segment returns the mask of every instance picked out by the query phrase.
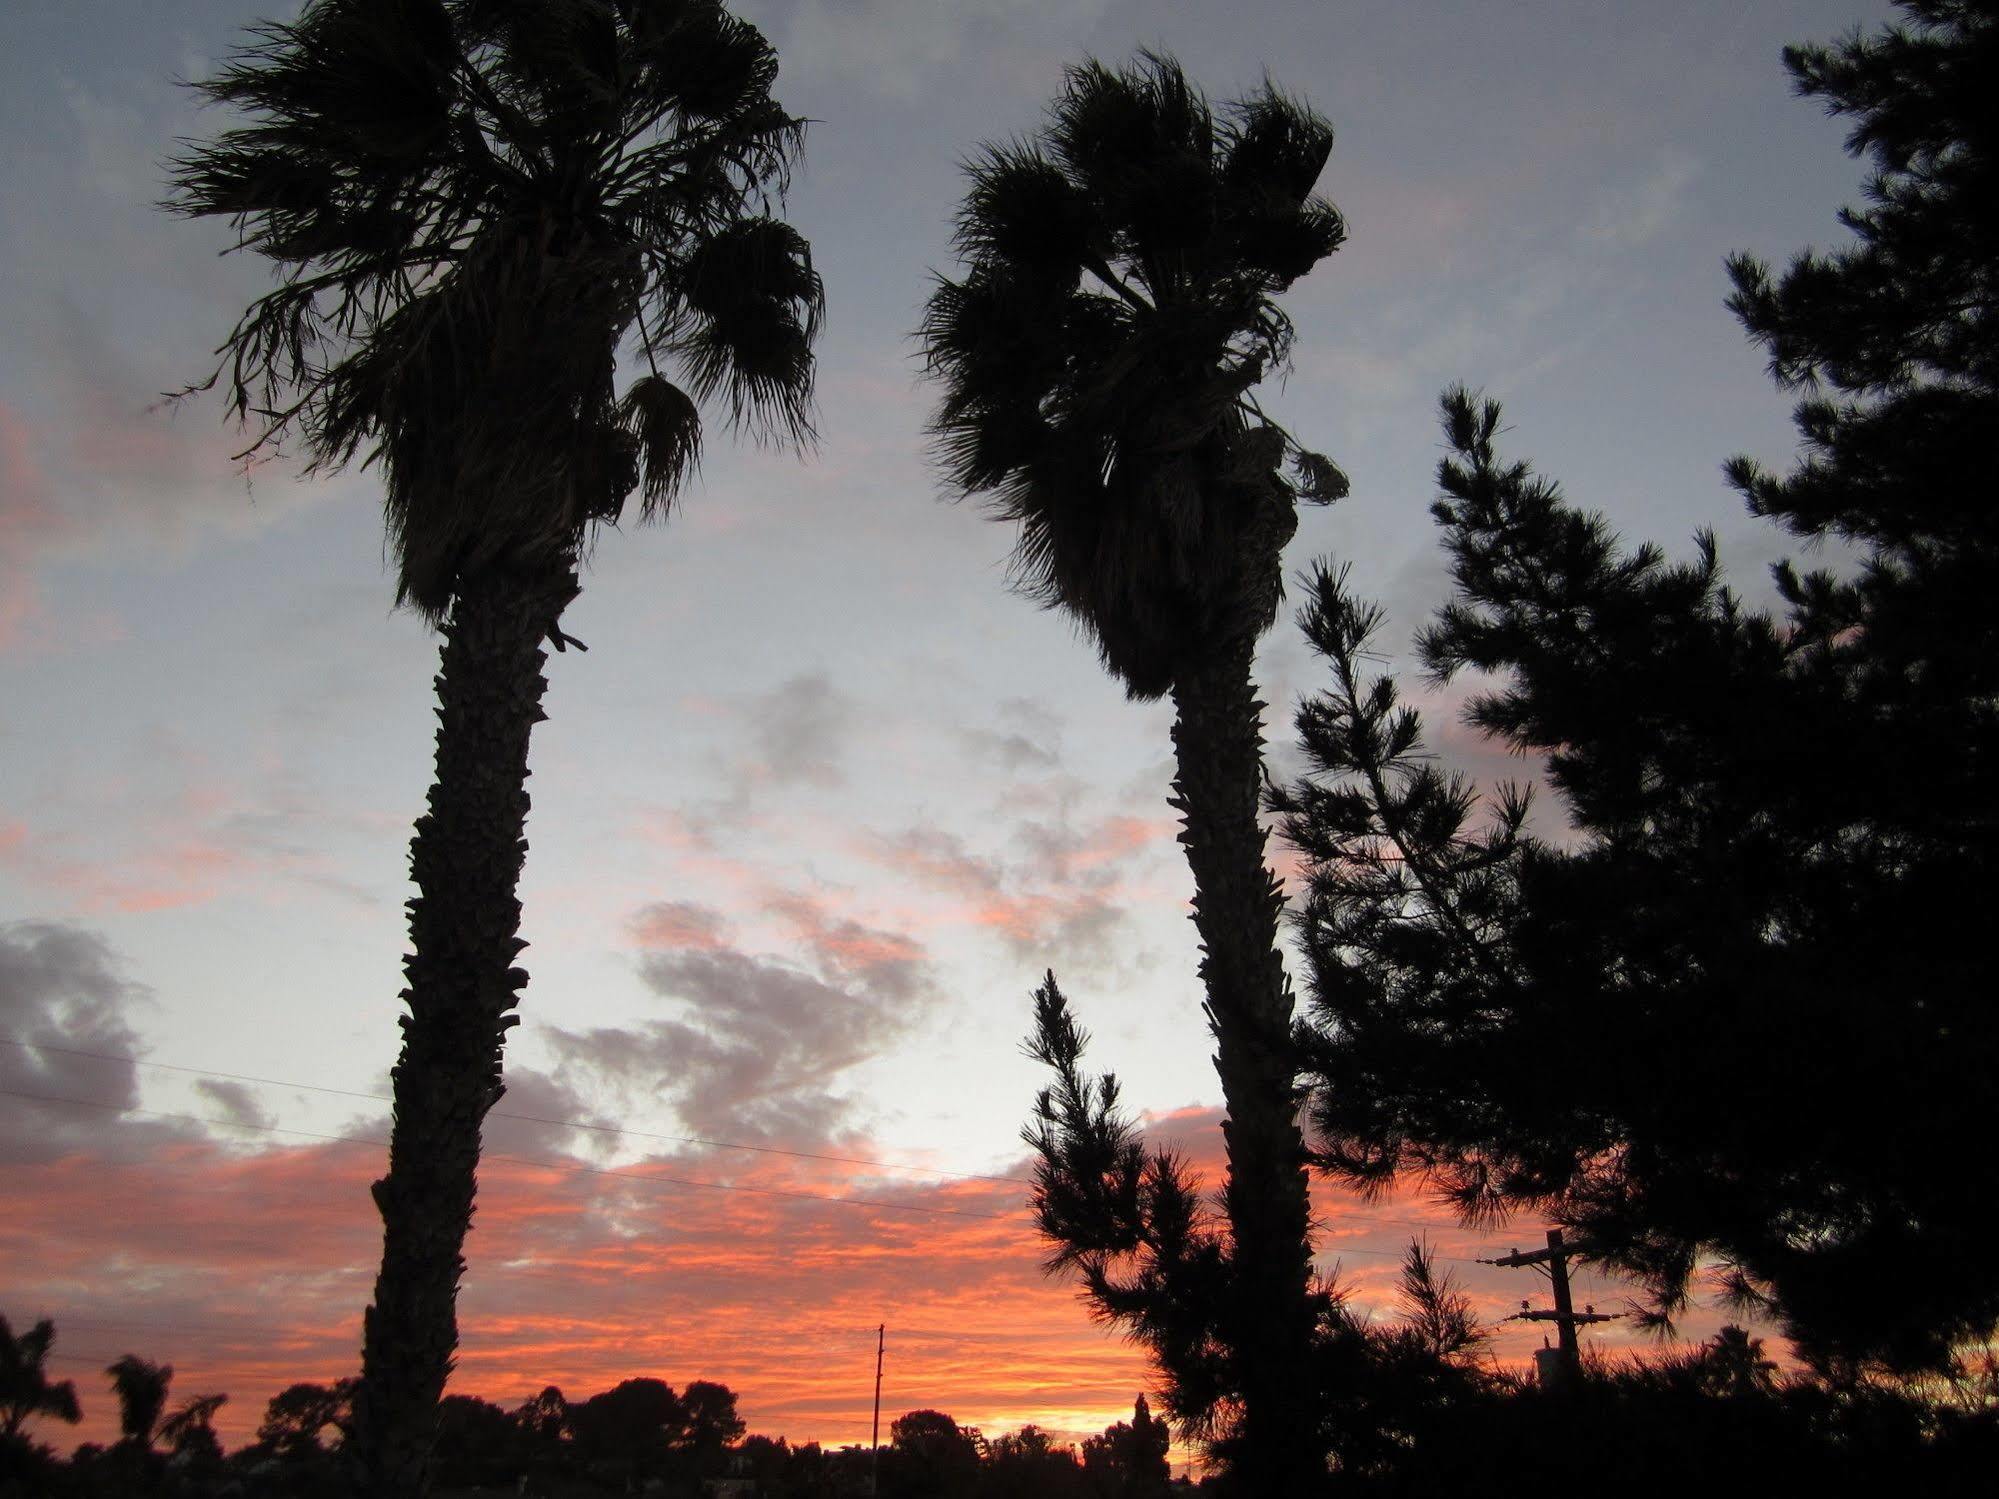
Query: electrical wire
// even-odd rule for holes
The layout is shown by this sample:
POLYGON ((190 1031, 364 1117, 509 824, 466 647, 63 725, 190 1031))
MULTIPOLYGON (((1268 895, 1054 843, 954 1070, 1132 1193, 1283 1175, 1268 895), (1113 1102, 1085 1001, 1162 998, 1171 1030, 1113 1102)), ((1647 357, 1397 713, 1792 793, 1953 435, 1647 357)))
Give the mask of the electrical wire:
MULTIPOLYGON (((1030 1178, 966 1172, 910 1164, 681 1135, 656 1133, 583 1121, 555 1119, 494 1109, 486 1116, 595 1133, 892 1170, 921 1172, 949 1178, 1032 1185, 1030 1178)), ((395 1100, 385 1095, 169 1063, 1 1037, 0 1045, 230 1081, 291 1089, 389 1104, 395 1100)))
MULTIPOLYGON (((791 1158, 893 1170, 922 1172, 951 1179, 1031 1186, 1031 1178, 970 1172, 697 1137, 649 1132, 580 1121, 554 1119, 494 1109, 486 1116, 614 1136, 694 1145, 791 1158)), ((319 1093, 386 1104, 394 1101, 384 1095, 186 1065, 156 1062, 121 1055, 0 1037, 0 1045, 215 1079, 319 1093)), ((1435 1222, 1378 1215, 1343 1212, 1325 1226, 1356 1223, 1433 1230, 1441 1226, 1435 1222)), ((1369 1250, 1355 1246, 1341 1252, 1400 1259, 1402 1251, 1369 1250)), ((317 1135, 303 1131, 289 1131, 311 1138, 387 1145, 385 1141, 317 1135)), ((245 1122, 195 1119, 190 1116, 168 1116, 226 1127, 258 1128, 245 1122)), ((1436 1256, 1442 1262, 1472 1264, 1479 1261, 1462 1257, 1436 1256)), ((486 1159, 517 1159, 489 1154, 486 1159)), ((722 1186, 726 1184, 684 1183, 690 1185, 722 1186)), ((827 1197, 828 1201, 859 1201, 827 1197)))
MULTIPOLYGON (((900 1204, 872 1198, 839 1197, 821 1193, 709 1181, 652 1173, 488 1152, 481 1159, 613 1178, 624 1181, 739 1192, 779 1198, 819 1201, 843 1206, 1013 1222, 1018 1214, 997 1214, 916 1204, 900 1204)), ((228 1120, 0 1088, 0 1095, 41 1103, 70 1105, 120 1114, 131 1114, 223 1128, 243 1129, 328 1142, 386 1148, 389 1142, 381 1138, 331 1134, 237 1120, 228 1120)))

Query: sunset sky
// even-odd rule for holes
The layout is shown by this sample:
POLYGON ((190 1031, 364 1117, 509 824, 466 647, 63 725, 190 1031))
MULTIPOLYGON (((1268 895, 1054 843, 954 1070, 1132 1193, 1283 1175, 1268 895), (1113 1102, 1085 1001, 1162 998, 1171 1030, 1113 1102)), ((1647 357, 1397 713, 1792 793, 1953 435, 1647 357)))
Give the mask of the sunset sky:
MULTIPOLYGON (((551 659, 548 721, 536 732, 524 905, 530 982, 481 1181, 454 1389, 513 1403, 552 1382, 578 1398, 635 1373, 729 1383, 754 1431, 865 1443, 876 1324, 890 1328, 883 1418, 928 1405, 994 1432, 1032 1420, 1075 1436, 1128 1413, 1146 1366, 1039 1271, 1018 1134, 1040 1077, 1019 1051, 1034 984, 1051 967, 1152 1125, 1215 1170, 1217 1099, 1167 788, 1169 707, 1128 704, 1068 625, 1005 590, 1006 530, 939 497, 921 443, 927 403, 909 335, 961 189, 957 159, 980 140, 1033 129, 1066 61, 1165 47, 1219 98, 1271 76, 1330 116, 1339 138, 1322 186, 1349 218, 1350 243, 1293 292, 1297 365, 1265 402, 1353 478, 1349 501, 1304 515, 1290 565, 1332 554, 1389 610, 1396 650, 1441 597, 1444 573, 1428 519, 1439 388, 1462 379, 1506 403, 1510 443, 1623 528, 1680 548, 1705 524, 1752 600, 1782 542, 1744 515, 1718 470, 1731 453, 1788 459, 1789 410, 1724 306, 1723 255, 1830 243, 1859 178, 1835 124, 1789 93, 1778 50, 1885 17, 1862 0, 1444 3, 1435 0, 746 0, 784 60, 779 98, 815 121, 791 205, 828 286, 816 455, 736 450, 719 426, 671 524, 604 535, 565 627, 592 649, 551 659)), ((101 1368, 126 1350, 175 1364, 178 1395, 225 1390, 224 1440, 244 1440, 280 1385, 353 1373, 380 1232, 370 1201, 395 1047, 408 833, 429 779, 436 638, 392 605, 372 474, 301 481, 280 462, 243 476, 217 400, 161 410, 157 393, 193 381, 266 271, 221 250, 226 231, 154 212, 173 140, 218 129, 173 80, 211 73, 245 22, 297 10, 271 0, 8 0, 0 9, 0 1258, 0 1315, 58 1321, 56 1372, 77 1380, 94 1438, 113 1415, 101 1368)), ((1541 1240, 1534 1222, 1478 1237, 1415 1198, 1364 1205, 1320 1195, 1322 1263, 1388 1316, 1394 1260, 1413 1231, 1459 1262, 1541 1240)), ((1259 658, 1274 763, 1290 764, 1290 708, 1321 679, 1288 617, 1259 658)), ((1409 680, 1448 756, 1473 774, 1522 773, 1450 720, 1461 696, 1409 680)), ((1454 1263, 1494 1316, 1543 1291, 1534 1275, 1454 1263)), ((1518 1359, 1541 1335, 1512 1323, 1497 1346, 1518 1359)), ((1577 1299, 1615 1303, 1617 1289, 1586 1277, 1577 1299)))

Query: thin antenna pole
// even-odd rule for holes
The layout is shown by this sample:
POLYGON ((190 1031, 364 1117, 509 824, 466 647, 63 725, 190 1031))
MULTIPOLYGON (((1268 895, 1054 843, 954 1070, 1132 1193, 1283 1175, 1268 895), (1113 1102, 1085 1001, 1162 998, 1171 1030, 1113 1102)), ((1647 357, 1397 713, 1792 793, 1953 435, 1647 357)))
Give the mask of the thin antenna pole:
POLYGON ((870 1496, 878 1495, 879 1453, 879 1424, 883 1362, 885 1350, 885 1323, 878 1326, 877 1367, 875 1377, 873 1420, 871 1432, 871 1455, 870 1496))

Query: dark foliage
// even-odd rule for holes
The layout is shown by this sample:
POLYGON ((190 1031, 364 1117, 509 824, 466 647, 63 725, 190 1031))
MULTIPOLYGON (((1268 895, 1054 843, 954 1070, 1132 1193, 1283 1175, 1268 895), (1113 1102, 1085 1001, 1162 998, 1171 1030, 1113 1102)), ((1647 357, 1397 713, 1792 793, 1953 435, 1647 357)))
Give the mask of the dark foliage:
POLYGON ((1804 461, 1781 479, 1740 460, 1729 469, 1755 509, 1806 537, 1839 536, 1861 554, 1852 579, 1780 568, 1781 617, 1747 611, 1724 585, 1711 538, 1677 566, 1652 546, 1626 547, 1548 482, 1497 455, 1498 408, 1457 390, 1446 397, 1438 517, 1452 558, 1455 596, 1418 643, 1432 673, 1491 673, 1469 721, 1518 752, 1541 755, 1574 837, 1556 846, 1523 836, 1524 795, 1502 790, 1479 819, 1476 793, 1425 756, 1416 719, 1362 664, 1377 617, 1322 568, 1303 622, 1335 681, 1297 717, 1312 774, 1274 798, 1311 871, 1301 929, 1312 972, 1314 1108, 1326 1169, 1364 1189, 1415 1174, 1476 1220, 1525 1209, 1561 1222, 1650 1289, 1655 1316, 1671 1315, 1710 1259, 1738 1298, 1773 1309, 1805 1355, 1832 1373, 1941 1370, 1999 1320, 1999 1272, 1983 1241, 1999 1165, 1979 1144, 1999 1046, 1982 932, 1993 888, 1999 650, 1991 607, 1999 572, 1989 459, 1951 432, 1999 430, 1991 189, 1999 150, 1983 83, 1999 56, 1999 17, 1989 5, 1910 4, 1913 27, 1787 54, 1801 90, 1860 120, 1850 144, 1874 157, 1868 207, 1843 216, 1858 241, 1838 254, 1801 256, 1781 279, 1738 258, 1734 306, 1784 384, 1803 386, 1804 461))
POLYGON ((45 1317, 17 1336, 4 1316, 0 1316, 0 1442, 25 1442, 25 1427, 30 1420, 47 1417, 74 1425, 82 1417, 73 1380, 50 1381, 46 1366, 55 1336, 54 1324, 45 1317))
POLYGON ((1092 1499, 1164 1499, 1170 1491, 1170 1429, 1166 1423, 1153 1417, 1144 1393, 1135 1399, 1132 1421, 1115 1423, 1100 1435, 1085 1439, 1080 1452, 1092 1499))
POLYGON ((909 1412, 891 1421, 889 1446, 879 1455, 881 1493, 888 1499, 945 1499, 970 1492, 977 1479, 981 1458, 979 1433, 961 1427, 949 1416, 936 1410, 924 1409, 909 1412))
POLYGON ((348 1377, 328 1386, 311 1382, 298 1382, 287 1387, 268 1401, 265 1415, 255 1434, 258 1445, 284 1459, 318 1454, 351 1438, 356 1380, 348 1377))
POLYGON ((245 118, 174 162, 172 210, 231 221, 241 248, 270 259, 281 284, 249 307, 224 346, 218 371, 235 415, 255 428, 252 456, 295 436, 313 468, 338 468, 359 455, 381 468, 400 599, 440 621, 462 577, 497 563, 529 568, 576 556, 597 524, 616 521, 635 487, 643 515, 665 514, 700 454, 698 399, 721 397, 733 421, 764 437, 810 436, 811 354, 823 298, 804 240, 772 216, 805 129, 770 96, 778 61, 760 33, 710 0, 313 0, 295 23, 268 23, 201 93, 245 118), (648 369, 618 396, 613 359, 634 332, 648 369), (679 387, 659 372, 660 361, 679 368, 679 387))
MULTIPOLYGON (((1589 1363, 1584 1381, 1549 1393, 1490 1368, 1478 1354, 1481 1332, 1421 1247, 1413 1244, 1403 1274, 1404 1321, 1367 1326, 1332 1304, 1348 1374, 1345 1440, 1338 1451, 1338 1491, 1363 1498, 1460 1492, 1511 1495, 1590 1487, 1642 1499, 1708 1488, 1726 1493, 1871 1491, 1892 1484, 1929 1496, 1982 1495, 1999 1452, 1999 1368, 1989 1365, 1922 1400, 1903 1390, 1835 1387, 1805 1378, 1777 1378, 1758 1341, 1731 1326, 1703 1347, 1648 1362, 1589 1363)), ((741 1434, 732 1390, 696 1380, 677 1396, 663 1382, 639 1378, 572 1406, 551 1386, 513 1412, 465 1394, 443 1402, 436 1474, 447 1491, 582 1496, 647 1491, 687 1497, 750 1482, 761 1499, 858 1499, 870 1492, 871 1452, 741 1434), (650 1452, 652 1467, 610 1459, 566 1435, 569 1413, 588 1409, 620 1450, 650 1452)), ((207 1424, 226 1396, 187 1401, 155 1428, 172 1453, 85 1444, 65 1461, 22 1440, 0 1438, 0 1499, 348 1499, 354 1492, 338 1457, 353 1381, 293 1385, 272 1400, 256 1442, 225 1457, 207 1424)), ((1166 1429, 1140 1395, 1132 1415, 1072 1449, 1033 1425, 989 1438, 934 1409, 897 1417, 879 1466, 882 1499, 1157 1499, 1192 1488, 1168 1477, 1166 1429)))
POLYGON ((222 383, 256 457, 293 438, 313 469, 378 465, 400 600, 445 629, 436 782, 412 844, 411 953, 388 1174, 374 1188, 385 1231, 382 1271, 365 1318, 355 1446, 372 1491, 419 1495, 457 1332, 455 1299, 474 1202, 481 1121, 500 1094, 504 1038, 527 973, 516 966, 529 733, 541 716, 543 642, 571 644, 558 626, 590 538, 640 491, 639 516, 664 516, 700 456, 700 401, 722 402, 733 424, 767 440, 808 441, 814 343, 824 300, 805 240, 774 217, 805 128, 771 97, 778 61, 762 35, 712 0, 310 0, 294 22, 265 24, 201 93, 236 121, 174 162, 171 210, 230 222, 237 245, 268 259, 279 283, 240 317, 207 384, 222 383), (618 392, 618 355, 633 345, 645 370, 618 392))
POLYGON ((1020 525, 1014 576, 1030 597, 1075 614, 1134 698, 1166 693, 1184 663, 1220 640, 1268 628, 1280 598, 1276 555, 1295 528, 1295 500, 1331 502, 1347 482, 1325 457, 1306 452, 1264 417, 1250 392, 1287 362, 1294 331, 1275 298, 1343 241, 1342 219, 1313 189, 1332 146, 1332 128, 1308 108, 1268 88, 1217 111, 1169 58, 1151 54, 1121 71, 1093 61, 1071 68, 1045 128, 1035 137, 982 147, 966 166, 972 182, 956 224, 963 272, 937 281, 920 330, 930 373, 945 389, 933 426, 942 474, 957 494, 985 496, 994 516, 1020 525))
MULTIPOLYGON (((1165 1410, 1239 1483, 1241 1434, 1234 1417, 1248 1354, 1230 1334, 1231 1302, 1254 1291, 1219 1214, 1179 1159, 1167 1152, 1148 1152, 1122 1105, 1115 1076, 1088 1077, 1080 1067, 1086 1042, 1051 974, 1036 995, 1037 1030, 1029 1050, 1055 1072, 1055 1082, 1039 1095, 1027 1140, 1038 1156, 1031 1206, 1054 1249, 1048 1267, 1078 1272, 1095 1315, 1148 1347, 1161 1377, 1165 1410)), ((1334 1283, 1320 1282, 1310 1290, 1313 1325, 1306 1355, 1292 1375, 1301 1387, 1299 1405, 1316 1423, 1308 1439, 1336 1478, 1393 1469, 1404 1451, 1480 1388, 1477 1367, 1482 1335, 1463 1296, 1420 1245, 1412 1245, 1403 1276, 1404 1323, 1375 1325, 1357 1316, 1334 1283)))
POLYGON ((128 1353, 106 1368, 118 1404, 121 1441, 138 1449, 149 1450, 154 1444, 165 1408, 173 1373, 172 1365, 158 1364, 128 1353))
POLYGON ((1324 1477, 1309 1414, 1298 1405, 1312 1322, 1308 1193, 1294 1108, 1293 999, 1276 946, 1281 896, 1266 864, 1256 802, 1263 773, 1252 652, 1281 602, 1281 552, 1295 531, 1297 501, 1331 502, 1346 489, 1339 471, 1266 418, 1252 391, 1287 362, 1294 333, 1277 297, 1341 243, 1345 226, 1314 188, 1333 145, 1329 124, 1269 86, 1218 110, 1167 56, 1148 53, 1121 70, 1093 61, 1072 67, 1040 133, 977 152, 957 226, 960 273, 937 280, 920 330, 930 374, 943 388, 931 433, 944 478, 957 496, 983 496, 995 517, 1018 526, 1013 581, 1032 598, 1072 615, 1131 698, 1174 697, 1175 808, 1181 813, 1226 1120, 1228 1238, 1243 1267, 1221 1334, 1236 1349, 1225 1425, 1242 1482, 1254 1491, 1300 1491, 1324 1477))

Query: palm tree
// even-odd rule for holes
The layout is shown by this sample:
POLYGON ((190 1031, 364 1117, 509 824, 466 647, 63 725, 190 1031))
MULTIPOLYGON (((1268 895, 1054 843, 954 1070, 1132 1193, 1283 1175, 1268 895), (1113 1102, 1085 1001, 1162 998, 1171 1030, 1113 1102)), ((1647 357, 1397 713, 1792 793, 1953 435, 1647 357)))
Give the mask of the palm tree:
POLYGON ((54 1323, 44 1318, 17 1336, 4 1316, 0 1316, 0 1440, 15 1442, 30 1419, 46 1415, 73 1425, 82 1418, 73 1381, 51 1382, 47 1378, 46 1364, 54 1336, 54 1323))
POLYGON ((157 1436, 174 1454, 204 1457, 220 1457, 220 1445, 213 1429, 214 1416, 230 1397, 223 1393, 190 1397, 158 1423, 157 1436))
POLYGON ((795 444, 810 440, 811 351, 824 301, 805 241, 774 214, 805 129, 770 96, 778 61, 763 35, 710 0, 310 0, 295 23, 266 23, 201 93, 247 117, 174 162, 170 209, 230 221, 239 247, 269 258, 279 283, 238 320, 206 385, 224 384, 234 417, 255 429, 246 460, 295 441, 312 472, 362 459, 380 468, 399 599, 443 631, 435 782, 411 844, 410 948, 388 1174, 374 1188, 386 1231, 381 1272, 366 1320, 356 1437, 371 1494, 418 1493, 456 1338, 454 1308, 484 1115, 501 1095, 501 1052, 522 984, 516 889, 525 851, 527 747, 544 688, 542 643, 571 644, 559 625, 590 538, 640 491, 640 517, 664 517, 699 458, 702 401, 719 397, 733 426, 795 444), (618 393, 617 355, 630 340, 643 370, 618 393))
POLYGON ((1019 526, 1015 583, 1044 606, 1067 610, 1095 641, 1103 664, 1135 700, 1174 699, 1175 804, 1195 885, 1193 915, 1205 953, 1201 967, 1228 1118, 1226 1203, 1242 1294, 1229 1319, 1240 1380, 1240 1472, 1254 1493, 1304 1492, 1324 1471, 1301 1394, 1312 1325, 1307 1194, 1290 1037, 1293 1000, 1276 943, 1282 896, 1263 859, 1261 737, 1251 658, 1281 599, 1281 551, 1296 528, 1296 501, 1338 499, 1346 480, 1263 415, 1252 390, 1287 360, 1293 329, 1274 299, 1343 240, 1339 214, 1313 191, 1333 138, 1322 118, 1269 86, 1217 112, 1170 58, 1150 53, 1122 70, 1091 62, 1071 69, 1039 137, 984 147, 969 164, 970 189, 956 224, 962 272, 935 285, 921 330, 929 370, 945 390, 932 427, 946 479, 960 496, 984 495, 994 516, 1019 526))
POLYGON ((159 1427, 173 1373, 172 1365, 157 1364, 128 1353, 106 1368, 118 1402, 121 1439, 136 1451, 150 1451, 159 1427))

